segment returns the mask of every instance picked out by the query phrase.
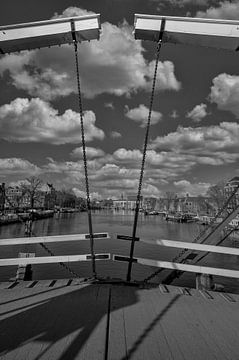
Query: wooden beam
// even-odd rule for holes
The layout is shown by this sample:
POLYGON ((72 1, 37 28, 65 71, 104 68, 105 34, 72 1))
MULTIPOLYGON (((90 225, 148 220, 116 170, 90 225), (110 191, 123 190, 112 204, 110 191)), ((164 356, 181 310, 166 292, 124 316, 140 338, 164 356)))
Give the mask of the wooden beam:
POLYGON ((232 255, 239 255, 239 248, 232 248, 220 246, 202 244, 177 241, 167 240, 163 239, 157 240, 147 240, 141 239, 140 242, 141 242, 149 244, 162 246, 169 247, 186 249, 217 253, 232 255))
MULTIPOLYGON (((235 270, 231 270, 219 268, 206 267, 202 266, 185 264, 171 262, 154 260, 142 258, 133 258, 133 262, 136 263, 144 265, 174 270, 185 271, 196 273, 206 274, 233 278, 239 278, 239 271, 235 270)), ((128 262, 129 261, 129 257, 124 257, 120 255, 113 255, 113 260, 116 261, 124 261, 128 262)))
MULTIPOLYGON (((73 234, 69 235, 65 235, 46 236, 34 237, 14 238, 4 239, 0 239, 0 246, 3 245, 7 246, 14 245, 26 244, 41 243, 61 242, 76 241, 82 241, 91 239, 89 234, 73 234)), ((94 233, 94 240, 109 239, 110 239, 109 234, 107 233, 94 233)))
POLYGON ((0 52, 2 54, 45 47, 64 44, 73 42, 72 33, 72 29, 73 27, 76 40, 80 42, 83 41, 89 41, 95 39, 99 39, 100 33, 100 15, 98 14, 85 16, 62 18, 58 19, 20 24, 4 26, 0 26, 0 52))
POLYGON ((201 46, 212 47, 220 49, 234 50, 234 51, 239 49, 239 21, 197 18, 162 16, 156 16, 135 14, 135 29, 134 33, 136 39, 154 41, 158 41, 162 21, 165 21, 165 28, 163 38, 163 42, 201 46))
MULTIPOLYGON (((70 262, 87 261, 91 261, 92 259, 91 254, 87 254, 85 255, 70 255, 43 257, 34 257, 18 258, 0 259, 0 266, 4 266, 21 265, 26 266, 24 265, 32 264, 30 265, 36 264, 57 263, 62 263, 60 262, 66 263, 70 262)), ((105 254, 106 253, 102 254, 95 254, 95 260, 110 260, 110 255, 109 253, 105 254)))

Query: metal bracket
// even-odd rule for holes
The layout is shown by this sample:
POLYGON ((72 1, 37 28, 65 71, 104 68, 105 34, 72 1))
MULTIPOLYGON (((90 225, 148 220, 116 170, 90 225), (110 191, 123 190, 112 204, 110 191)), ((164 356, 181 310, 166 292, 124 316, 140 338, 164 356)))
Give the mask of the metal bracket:
POLYGON ((162 18, 160 29, 159 35, 158 42, 161 42, 163 38, 165 27, 166 22, 166 18, 162 18))
MULTIPOLYGON (((122 240, 128 240, 132 241, 133 237, 132 236, 122 235, 117 235, 117 239, 122 240)), ((134 241, 138 241, 141 239, 139 237, 135 237, 134 240, 134 241)))
POLYGON ((71 22, 71 28, 72 38, 74 43, 77 43, 76 35, 75 24, 75 23, 72 19, 71 22))

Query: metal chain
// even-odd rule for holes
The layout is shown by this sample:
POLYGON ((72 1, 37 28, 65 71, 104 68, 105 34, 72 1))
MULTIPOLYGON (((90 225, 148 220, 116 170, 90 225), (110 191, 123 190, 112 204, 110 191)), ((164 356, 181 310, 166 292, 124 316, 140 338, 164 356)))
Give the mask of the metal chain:
POLYGON ((162 45, 162 40, 161 38, 158 42, 157 49, 157 53, 156 57, 154 73, 151 93, 149 110, 146 129, 144 141, 143 152, 141 167, 137 194, 135 212, 133 227, 132 238, 131 242, 130 257, 128 267, 127 277, 127 281, 130 281, 131 277, 132 262, 134 250, 134 246, 136 234, 138 219, 140 203, 141 193, 144 173, 145 163, 146 158, 148 141, 150 126, 152 110, 154 98, 156 82, 158 66, 161 47, 162 45))
MULTIPOLYGON (((80 276, 67 265, 65 263, 61 262, 60 261, 59 265, 66 269, 70 274, 78 278, 80 278, 80 276)), ((47 253, 51 255, 51 256, 55 256, 53 252, 43 243, 39 243, 43 249, 44 248, 47 252, 47 253)))
MULTIPOLYGON (((231 194, 223 205, 224 206, 220 209, 219 210, 212 222, 202 231, 199 234, 192 242, 192 243, 196 243, 203 235, 205 235, 208 230, 213 226, 217 219, 224 211, 227 207, 233 198, 236 194, 239 189, 239 185, 238 185, 231 194)), ((156 276, 162 271, 165 269, 161 268, 157 270, 149 276, 142 281, 145 283, 146 283, 150 280, 156 276)), ((182 249, 171 261, 174 262, 176 261, 188 251, 188 249, 184 248, 186 249, 182 249)), ((228 237, 230 235, 229 233, 228 237)))
POLYGON ((76 73, 77 79, 78 99, 78 103, 80 116, 81 134, 82 147, 83 155, 84 169, 85 177, 86 197, 87 205, 88 221, 90 240, 90 248, 92 260, 92 267, 93 277, 95 278, 97 277, 96 270, 95 260, 94 247, 94 242, 92 222, 91 206, 89 186, 88 173, 87 161, 86 150, 85 138, 84 125, 84 119, 82 102, 81 91, 80 77, 79 66, 78 50, 77 41, 73 40, 74 47, 75 53, 75 57, 76 73))

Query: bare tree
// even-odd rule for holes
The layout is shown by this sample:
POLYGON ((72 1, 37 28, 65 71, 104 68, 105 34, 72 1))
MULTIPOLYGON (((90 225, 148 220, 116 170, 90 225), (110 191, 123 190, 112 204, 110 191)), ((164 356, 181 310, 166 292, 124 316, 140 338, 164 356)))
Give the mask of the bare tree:
POLYGON ((210 198, 209 197, 205 197, 201 195, 199 195, 197 199, 198 206, 198 210, 203 213, 208 214, 208 215, 212 213, 214 209, 214 207, 210 198))
POLYGON ((226 181, 221 181, 214 185, 210 186, 207 192, 208 197, 211 199, 212 206, 214 207, 215 211, 217 211, 222 208, 227 199, 227 194, 225 190, 226 181))
POLYGON ((30 199, 30 206, 32 210, 38 201, 39 202, 40 195, 40 191, 43 184, 42 180, 36 177, 33 176, 26 179, 27 183, 24 183, 22 186, 22 190, 24 194, 28 194, 28 195, 30 199))

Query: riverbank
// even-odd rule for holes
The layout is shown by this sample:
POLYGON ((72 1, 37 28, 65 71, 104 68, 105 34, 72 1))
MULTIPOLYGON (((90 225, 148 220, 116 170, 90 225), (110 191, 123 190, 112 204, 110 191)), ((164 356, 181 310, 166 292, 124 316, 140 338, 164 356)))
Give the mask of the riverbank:
POLYGON ((5 214, 0 216, 0 226, 3 225, 8 225, 16 223, 20 223, 23 221, 29 220, 30 219, 37 220, 46 218, 53 217, 54 213, 54 211, 52 210, 33 210, 35 211, 15 214, 9 213, 10 214, 5 214))

